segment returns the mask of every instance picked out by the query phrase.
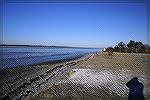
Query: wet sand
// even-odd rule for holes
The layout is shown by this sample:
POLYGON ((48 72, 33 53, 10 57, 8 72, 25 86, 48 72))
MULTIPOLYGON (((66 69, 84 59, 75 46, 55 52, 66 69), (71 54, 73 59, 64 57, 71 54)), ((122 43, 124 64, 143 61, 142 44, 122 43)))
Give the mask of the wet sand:
POLYGON ((57 82, 61 80, 61 76, 67 72, 69 66, 73 66, 74 65, 78 62, 82 60, 88 59, 91 55, 87 55, 83 57, 77 59, 77 58, 70 60, 68 60, 60 62, 54 63, 48 63, 48 62, 43 65, 37 65, 21 67, 10 68, 4 69, 0 69, 0 99, 14 99, 12 100, 21 99, 25 99, 29 97, 30 96, 37 94, 42 91, 48 86, 48 87, 55 82, 57 82))
POLYGON ((128 96, 129 90, 126 85, 127 82, 134 77, 138 77, 140 82, 144 85, 144 95, 146 100, 148 100, 149 94, 149 88, 150 84, 148 80, 148 78, 150 70, 148 66, 150 62, 149 61, 149 55, 141 54, 121 53, 113 53, 113 55, 109 57, 107 53, 99 53, 99 54, 89 57, 89 59, 83 60, 79 62, 75 65, 68 68, 68 69, 59 82, 54 83, 38 94, 32 97, 27 98, 29 99, 36 100, 46 99, 44 100, 49 100, 49 99, 53 100, 57 99, 60 100, 64 99, 65 100, 92 100, 90 99, 99 100, 127 100, 128 96))

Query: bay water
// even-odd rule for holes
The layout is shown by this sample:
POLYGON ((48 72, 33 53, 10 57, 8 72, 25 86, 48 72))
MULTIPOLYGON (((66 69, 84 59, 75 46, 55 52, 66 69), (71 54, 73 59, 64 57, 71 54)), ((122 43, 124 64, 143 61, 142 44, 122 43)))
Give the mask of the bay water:
POLYGON ((0 68, 7 68, 12 67, 25 66, 39 64, 46 62, 53 62, 57 61, 58 62, 63 60, 67 60, 77 58, 79 58, 85 55, 90 53, 94 53, 103 50, 100 48, 78 48, 60 47, 32 47, 14 46, 2 46, 0 50, 1 54, 0 63, 0 68))

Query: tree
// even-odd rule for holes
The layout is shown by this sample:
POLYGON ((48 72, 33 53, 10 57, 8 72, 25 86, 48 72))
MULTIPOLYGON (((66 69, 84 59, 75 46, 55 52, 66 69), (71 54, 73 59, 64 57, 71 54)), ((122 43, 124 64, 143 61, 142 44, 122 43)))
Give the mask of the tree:
POLYGON ((120 50, 119 46, 117 45, 114 47, 114 51, 119 52, 120 50))
POLYGON ((145 45, 145 53, 146 53, 150 54, 150 46, 146 44, 145 45))
POLYGON ((133 48, 131 47, 135 48, 136 46, 134 45, 136 45, 135 41, 130 40, 128 44, 127 45, 128 48, 133 48))
POLYGON ((146 52, 146 46, 141 42, 137 42, 130 40, 128 44, 127 43, 128 51, 128 52, 137 53, 142 53, 146 52))
POLYGON ((137 42, 135 43, 136 45, 136 53, 144 53, 146 49, 145 45, 141 42, 137 42))
POLYGON ((136 53, 150 53, 150 46, 146 44, 144 44, 141 42, 140 41, 138 42, 132 40, 131 39, 127 45, 124 43, 122 41, 117 44, 114 48, 110 47, 107 48, 106 51, 112 51, 121 52, 136 53))
POLYGON ((110 47, 109 46, 106 50, 106 51, 110 51, 113 52, 114 50, 114 48, 110 47))
POLYGON ((110 47, 109 47, 105 50, 107 51, 109 56, 111 56, 113 54, 114 48, 110 47))
POLYGON ((132 53, 135 52, 136 45, 135 41, 130 40, 128 44, 127 43, 128 51, 131 51, 132 53))
POLYGON ((126 47, 125 43, 122 42, 122 40, 119 44, 118 42, 119 51, 121 52, 125 52, 126 50, 125 51, 126 47))

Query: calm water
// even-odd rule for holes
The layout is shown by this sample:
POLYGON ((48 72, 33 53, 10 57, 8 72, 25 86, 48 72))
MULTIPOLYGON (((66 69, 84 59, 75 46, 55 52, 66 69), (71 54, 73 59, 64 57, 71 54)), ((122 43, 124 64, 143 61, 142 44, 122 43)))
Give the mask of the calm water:
POLYGON ((64 48, 48 47, 2 47, 1 52, 2 53, 2 57, 0 59, 0 68, 6 68, 10 67, 23 66, 35 64, 38 64, 50 61, 59 61, 63 60, 72 59, 76 57, 80 57, 85 55, 89 53, 92 53, 103 50, 101 49, 85 48, 64 48))

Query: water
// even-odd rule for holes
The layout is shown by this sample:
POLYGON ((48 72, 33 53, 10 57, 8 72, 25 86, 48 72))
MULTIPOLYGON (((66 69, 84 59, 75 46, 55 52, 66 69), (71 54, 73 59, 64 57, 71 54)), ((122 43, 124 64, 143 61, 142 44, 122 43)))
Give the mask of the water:
POLYGON ((21 46, 13 47, 7 47, 3 46, 1 49, 2 57, 0 59, 0 68, 4 68, 20 66, 25 66, 29 65, 38 64, 46 62, 49 62, 58 61, 72 59, 77 57, 81 57, 89 53, 92 53, 103 50, 101 49, 94 48, 96 49, 90 48, 65 48, 49 47, 19 47, 21 46))

